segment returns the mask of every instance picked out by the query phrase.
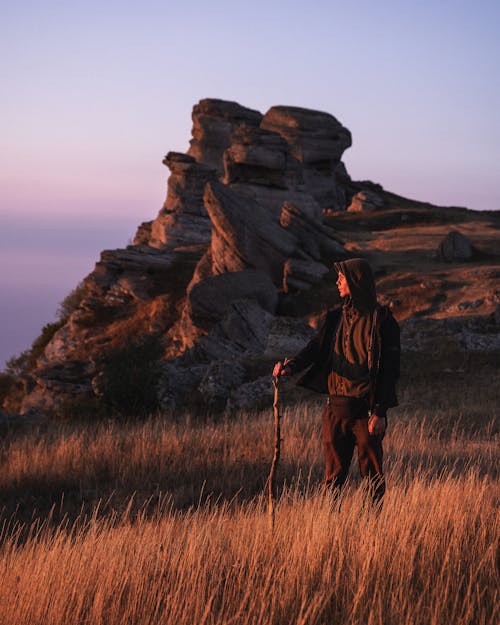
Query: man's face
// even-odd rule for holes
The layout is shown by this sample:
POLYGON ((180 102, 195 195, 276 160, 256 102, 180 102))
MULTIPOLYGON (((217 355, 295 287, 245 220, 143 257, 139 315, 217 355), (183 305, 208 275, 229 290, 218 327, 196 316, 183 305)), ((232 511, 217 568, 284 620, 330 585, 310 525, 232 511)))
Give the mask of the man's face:
POLYGON ((350 290, 346 278, 343 273, 342 275, 339 271, 338 276, 336 283, 339 293, 341 297, 345 297, 350 295, 350 290))

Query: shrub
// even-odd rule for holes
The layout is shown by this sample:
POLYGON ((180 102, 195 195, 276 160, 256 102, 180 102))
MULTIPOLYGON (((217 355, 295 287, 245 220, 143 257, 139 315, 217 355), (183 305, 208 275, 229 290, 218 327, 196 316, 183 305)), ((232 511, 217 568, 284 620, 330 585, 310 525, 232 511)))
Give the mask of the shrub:
POLYGON ((27 373, 35 367, 37 359, 41 356, 46 346, 54 336, 55 332, 61 328, 66 322, 61 320, 55 322, 46 324, 42 329, 41 333, 34 341, 30 349, 22 352, 19 356, 10 358, 6 363, 6 372, 16 377, 21 375, 27 373))
POLYGON ((134 416, 147 416, 158 408, 157 386, 160 370, 159 361, 163 351, 163 346, 157 337, 149 336, 142 339, 117 348, 109 349, 105 352, 99 366, 101 373, 99 377, 98 392, 101 400, 113 416, 125 417, 134 416))
POLYGON ((14 379, 11 375, 4 373, 0 373, 0 404, 2 403, 4 396, 8 393, 11 388, 14 379))
POLYGON ((87 290, 85 282, 81 281, 62 301, 59 305, 56 314, 59 321, 66 322, 69 317, 79 306, 86 294, 87 290))

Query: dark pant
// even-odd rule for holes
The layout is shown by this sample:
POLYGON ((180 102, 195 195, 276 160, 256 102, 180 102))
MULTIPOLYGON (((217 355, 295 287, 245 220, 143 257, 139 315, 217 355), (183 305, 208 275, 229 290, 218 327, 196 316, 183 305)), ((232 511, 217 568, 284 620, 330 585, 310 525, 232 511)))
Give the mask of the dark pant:
POLYGON ((386 489, 382 469, 383 452, 382 445, 383 435, 371 435, 368 430, 368 405, 364 400, 342 397, 331 397, 322 414, 322 432, 325 457, 325 486, 340 489, 346 481, 354 450, 357 446, 358 459, 361 476, 369 481, 369 485, 372 497, 375 503, 380 503, 386 489))

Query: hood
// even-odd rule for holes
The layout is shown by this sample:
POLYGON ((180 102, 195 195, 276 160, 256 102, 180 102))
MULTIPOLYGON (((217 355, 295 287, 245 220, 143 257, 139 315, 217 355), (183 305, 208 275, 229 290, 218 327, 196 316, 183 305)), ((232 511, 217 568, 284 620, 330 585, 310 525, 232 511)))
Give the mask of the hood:
POLYGON ((351 293, 350 299, 354 307, 361 310, 372 310, 376 305, 377 301, 375 284, 372 270, 369 264, 365 259, 356 258, 334 263, 334 268, 345 276, 351 293))

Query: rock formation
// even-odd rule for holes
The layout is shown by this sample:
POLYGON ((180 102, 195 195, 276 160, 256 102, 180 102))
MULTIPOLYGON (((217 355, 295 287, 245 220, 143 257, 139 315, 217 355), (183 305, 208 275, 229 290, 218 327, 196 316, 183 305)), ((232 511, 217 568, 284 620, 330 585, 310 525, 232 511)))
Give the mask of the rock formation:
POLYGON ((124 250, 104 251, 93 272, 85 280, 85 296, 65 325, 56 332, 25 382, 26 390, 23 409, 59 410, 66 400, 81 397, 103 397, 110 371, 105 374, 106 354, 149 339, 162 347, 163 358, 159 362, 158 403, 164 408, 182 405, 188 395, 202 396, 212 405, 250 401, 263 385, 251 359, 276 358, 278 348, 294 352, 310 335, 307 324, 277 316, 281 297, 291 297, 321 282, 332 259, 344 257, 345 251, 332 230, 322 224, 325 209, 344 210, 353 192, 342 184, 351 182, 340 157, 351 142, 351 134, 330 114, 287 106, 272 107, 265 115, 233 102, 206 98, 193 107, 192 140, 187 154, 169 152, 163 161, 170 171, 165 202, 155 219, 139 225, 133 245, 124 250), (292 335, 286 330, 298 323, 302 329, 292 335))
MULTIPOLYGON (((350 211, 385 210, 388 196, 378 184, 352 181, 341 159, 344 151, 351 145, 351 133, 329 113, 284 106, 274 106, 264 114, 232 102, 205 98, 194 107, 192 136, 188 154, 169 152, 163 161, 170 171, 165 201, 156 218, 139 226, 133 244, 125 249, 103 251, 93 271, 85 280, 85 295, 62 327, 55 332, 33 369, 25 377, 24 411, 64 412, 65 404, 84 399, 104 401, 114 386, 133 387, 134 382, 115 364, 134 359, 132 371, 150 370, 153 362, 152 391, 161 410, 176 410, 194 401, 215 408, 248 408, 269 397, 269 370, 274 359, 297 352, 311 338, 312 330, 304 318, 284 316, 302 310, 309 293, 332 292, 328 278, 332 261, 346 256, 342 241, 332 226, 323 222, 324 216, 343 214, 342 220, 358 217, 350 211)), ((442 258, 467 259, 470 249, 458 233, 451 233, 440 247, 442 258)))

